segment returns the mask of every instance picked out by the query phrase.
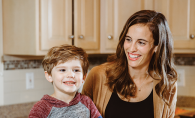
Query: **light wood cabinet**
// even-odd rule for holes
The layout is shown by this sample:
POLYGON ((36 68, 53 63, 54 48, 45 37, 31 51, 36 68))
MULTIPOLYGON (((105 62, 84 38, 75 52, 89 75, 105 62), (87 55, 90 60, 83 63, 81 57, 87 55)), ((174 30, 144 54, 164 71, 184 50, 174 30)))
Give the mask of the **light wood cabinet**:
POLYGON ((74 0, 74 45, 80 47, 81 47, 86 50, 88 54, 91 54, 100 53, 100 43, 99 45, 100 37, 100 0, 74 0))
POLYGON ((44 54, 47 52, 45 51, 41 51, 39 47, 40 42, 39 41, 39 8, 38 4, 39 4, 38 0, 2 0, 2 8, 3 28, 3 52, 4 54, 15 55, 39 55, 44 54))
POLYGON ((4 54, 15 55, 44 55, 47 53, 48 49, 56 45, 67 44, 72 44, 76 46, 81 47, 86 50, 88 54, 92 54, 115 53, 117 45, 119 40, 119 36, 127 19, 134 13, 139 10, 148 9, 155 10, 164 14, 168 21, 174 40, 174 53, 195 53, 195 39, 190 38, 190 35, 195 35, 195 7, 194 9, 195 1, 193 0, 2 0, 3 12, 3 48, 4 54), (74 35, 73 40, 69 37, 74 35))
POLYGON ((50 48, 57 45, 66 44, 73 44, 84 49, 89 53, 99 53, 100 48, 99 47, 100 25, 100 0, 74 0, 74 2, 71 0, 10 0, 3 0, 3 30, 4 54, 17 55, 45 55, 50 48), (69 37, 74 35, 74 41, 69 37), (74 13, 74 17, 72 17, 73 11, 74 13))
POLYGON ((101 52, 104 53, 115 53, 116 49, 119 39, 120 34, 128 18, 134 13, 140 10, 147 9, 153 9, 154 1, 155 0, 101 0, 101 41, 101 52))
POLYGON ((171 30, 174 42, 174 53, 195 53, 195 38, 191 38, 192 35, 195 35, 195 0, 155 0, 155 10, 164 14, 166 17, 171 30))
POLYGON ((57 45, 66 44, 72 44, 72 39, 68 37, 72 35, 72 0, 40 0, 39 5, 38 5, 40 9, 39 11, 40 15, 39 14, 40 24, 40 44, 41 50, 48 50, 52 47, 57 45))

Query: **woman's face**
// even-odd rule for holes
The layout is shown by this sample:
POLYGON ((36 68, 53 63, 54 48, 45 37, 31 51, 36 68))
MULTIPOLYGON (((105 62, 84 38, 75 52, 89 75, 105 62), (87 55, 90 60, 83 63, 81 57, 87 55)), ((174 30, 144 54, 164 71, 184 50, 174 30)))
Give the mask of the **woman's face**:
POLYGON ((144 68, 144 67, 148 68, 149 64, 153 54, 157 47, 154 46, 154 41, 153 36, 147 25, 141 24, 137 24, 133 25, 129 28, 125 38, 124 45, 124 49, 127 59, 129 67, 134 68, 144 68))

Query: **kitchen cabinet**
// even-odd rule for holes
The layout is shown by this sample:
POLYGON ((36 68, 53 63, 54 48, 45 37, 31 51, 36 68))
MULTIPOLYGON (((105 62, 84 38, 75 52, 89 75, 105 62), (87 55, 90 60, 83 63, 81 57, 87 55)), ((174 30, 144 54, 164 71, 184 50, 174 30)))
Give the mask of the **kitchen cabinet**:
POLYGON ((171 30, 174 42, 174 53, 195 53, 195 37, 194 39, 195 31, 195 9, 194 4, 195 6, 195 1, 193 0, 155 0, 155 10, 162 13, 166 16, 168 22, 171 30))
POLYGON ((48 49, 54 46, 64 44, 72 44, 72 39, 75 46, 81 47, 89 53, 99 53, 100 47, 99 49, 100 26, 100 0, 73 0, 75 1, 69 0, 2 0, 3 12, 3 41, 4 45, 3 49, 5 54, 12 55, 44 55, 47 53, 48 49))
POLYGON ((154 8, 154 0, 101 0, 101 34, 100 38, 101 50, 102 53, 115 53, 116 49, 119 39, 120 34, 128 18, 134 13, 140 10, 147 9, 153 10, 154 8))
POLYGON ((174 53, 195 53, 195 38, 192 37, 195 35, 195 9, 193 6, 195 2, 194 0, 2 0, 3 12, 3 48, 4 54, 13 55, 44 55, 47 53, 48 49, 56 45, 67 44, 72 44, 76 46, 81 47, 86 50, 88 54, 92 54, 115 53, 117 45, 119 40, 119 36, 127 19, 134 13, 137 11, 145 9, 155 10, 164 14, 167 18, 174 41, 174 53))

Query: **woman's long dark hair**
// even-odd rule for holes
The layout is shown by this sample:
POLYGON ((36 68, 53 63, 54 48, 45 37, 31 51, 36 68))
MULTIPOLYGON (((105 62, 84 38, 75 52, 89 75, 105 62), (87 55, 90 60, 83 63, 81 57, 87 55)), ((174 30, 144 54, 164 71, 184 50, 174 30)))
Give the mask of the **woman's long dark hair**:
MULTIPOLYGON (((172 37, 167 21, 165 17, 162 13, 160 13, 150 10, 142 10, 133 14, 127 21, 121 33, 119 38, 119 42, 117 47, 116 54, 113 55, 108 57, 109 67, 106 72, 108 79, 106 84, 110 89, 111 90, 115 89, 118 93, 126 98, 130 96, 134 97, 136 92, 136 88, 135 84, 131 78, 129 74, 128 64, 124 49, 124 45, 125 37, 129 28, 133 25, 137 24, 141 24, 146 25, 148 26, 153 35, 154 43, 154 45, 159 47, 155 53, 154 53, 150 62, 148 72, 152 72, 156 73, 161 80, 155 87, 156 93, 169 105, 171 104, 172 100, 172 96, 176 91, 176 89, 174 85, 177 80, 177 73, 175 69, 174 70, 173 55, 172 53, 173 49, 173 41, 172 37)), ((149 74, 152 76, 150 73, 149 74)))

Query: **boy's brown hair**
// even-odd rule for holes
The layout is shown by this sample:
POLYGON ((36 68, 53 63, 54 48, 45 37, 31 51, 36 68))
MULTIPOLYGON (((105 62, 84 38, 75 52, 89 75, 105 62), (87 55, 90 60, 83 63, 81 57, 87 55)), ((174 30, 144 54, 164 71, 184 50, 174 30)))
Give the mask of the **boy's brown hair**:
POLYGON ((54 67, 58 64, 63 63, 69 60, 72 60, 77 59, 81 61, 81 65, 83 70, 83 75, 85 76, 87 73, 89 65, 88 58, 88 56, 86 52, 81 48, 71 45, 63 44, 65 45, 56 46, 51 48, 45 56, 42 62, 42 65, 44 69, 45 72, 46 70, 48 74, 51 75, 51 72, 54 67))

